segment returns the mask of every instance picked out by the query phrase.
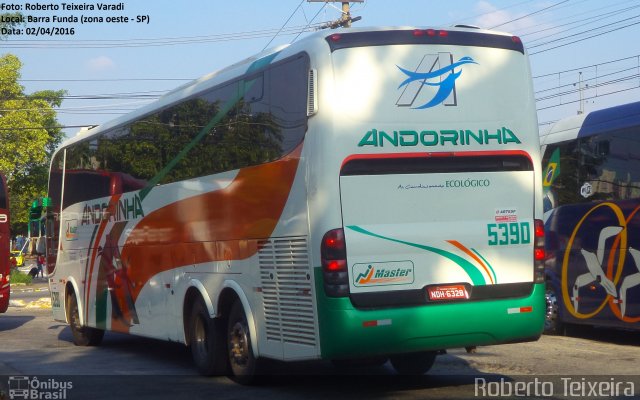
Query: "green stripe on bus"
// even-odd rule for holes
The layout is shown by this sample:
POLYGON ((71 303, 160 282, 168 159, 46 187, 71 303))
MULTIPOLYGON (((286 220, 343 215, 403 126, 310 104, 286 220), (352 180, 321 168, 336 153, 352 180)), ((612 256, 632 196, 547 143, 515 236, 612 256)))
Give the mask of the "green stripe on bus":
POLYGON ((498 284, 498 280, 495 271, 490 264, 476 249, 472 248, 471 250, 485 263, 490 270, 493 276, 493 278, 494 284, 498 284))
POLYGON ((486 284, 485 278, 482 274, 472 263, 457 255, 441 249, 400 240, 380 235, 366 230, 357 226, 348 226, 346 227, 356 232, 386 240, 406 245, 435 253, 452 261, 463 269, 467 273, 473 284, 477 286, 486 284))
POLYGON ((447 303, 361 309, 354 307, 349 297, 334 298, 325 296, 323 285, 323 273, 321 267, 314 267, 316 283, 318 318, 322 359, 331 359, 368 358, 415 351, 423 351, 483 345, 492 345, 512 342, 516 337, 520 340, 533 340, 542 333, 545 311, 544 300, 545 284, 535 284, 532 293, 526 297, 493 299, 486 301, 452 302, 447 303), (508 314, 508 308, 532 307, 531 312, 515 314, 508 314), (366 321, 386 320, 385 326, 367 327, 366 321))

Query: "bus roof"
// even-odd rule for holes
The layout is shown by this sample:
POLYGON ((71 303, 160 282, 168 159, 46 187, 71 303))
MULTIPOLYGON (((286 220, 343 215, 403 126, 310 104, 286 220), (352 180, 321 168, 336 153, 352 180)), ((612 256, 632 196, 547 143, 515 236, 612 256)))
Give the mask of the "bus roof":
MULTIPOLYGON (((447 28, 423 27, 371 27, 339 29, 318 32, 310 35, 295 43, 272 48, 187 83, 172 90, 153 102, 122 116, 95 127, 81 129, 75 136, 68 139, 59 146, 58 150, 71 144, 85 140, 102 132, 118 127, 167 107, 181 100, 197 95, 226 81, 232 80, 250 71, 254 65, 259 64, 262 60, 277 61, 302 51, 314 52, 321 48, 331 51, 336 50, 327 46, 329 37, 336 35, 341 35, 349 37, 362 37, 362 34, 371 33, 378 34, 382 32, 419 31, 423 32, 432 31, 438 32, 442 31, 453 32, 456 37, 469 33, 489 35, 495 37, 514 37, 508 33, 463 26, 445 27, 447 28)), ((456 44, 471 45, 482 45, 481 41, 467 40, 456 44)), ((517 40, 514 49, 523 52, 521 43, 517 40)), ((436 37, 434 44, 443 44, 442 37, 436 37)), ((368 44, 366 42, 348 44, 346 47, 368 44)), ((381 44, 393 44, 391 43, 377 43, 381 44)))
POLYGON ((541 143, 542 145, 570 140, 580 137, 586 137, 601 133, 614 131, 640 125, 640 102, 634 102, 579 115, 568 117, 557 122, 546 132, 541 132, 541 143))

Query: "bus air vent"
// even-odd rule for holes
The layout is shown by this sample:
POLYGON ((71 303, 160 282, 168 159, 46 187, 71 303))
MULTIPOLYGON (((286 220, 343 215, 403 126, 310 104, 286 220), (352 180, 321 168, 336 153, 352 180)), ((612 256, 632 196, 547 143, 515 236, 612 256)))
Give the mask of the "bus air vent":
POLYGON ((259 242, 259 261, 267 340, 288 344, 316 346, 316 327, 311 276, 308 254, 307 239, 303 237, 291 237, 289 238, 273 238, 259 242))
POLYGON ((317 112, 318 108, 317 101, 317 70, 313 69, 309 69, 308 88, 308 93, 307 116, 311 117, 313 115, 317 112))

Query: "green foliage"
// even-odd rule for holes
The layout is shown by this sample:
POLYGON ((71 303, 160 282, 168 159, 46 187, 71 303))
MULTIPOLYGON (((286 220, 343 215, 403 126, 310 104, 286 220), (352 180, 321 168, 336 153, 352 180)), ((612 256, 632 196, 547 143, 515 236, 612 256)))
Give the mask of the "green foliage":
POLYGON ((32 283, 32 279, 31 275, 27 274, 24 273, 15 268, 11 270, 10 277, 10 283, 13 284, 23 283, 26 284, 30 284, 32 283))
POLYGON ((19 83, 22 64, 18 58, 11 54, 0 55, 0 129, 0 141, 2 150, 0 154, 0 171, 7 176, 11 202, 11 221, 13 234, 21 233, 25 234, 28 221, 28 208, 33 199, 46 195, 48 165, 53 151, 63 138, 63 134, 57 123, 54 107, 60 106, 64 92, 48 90, 34 93, 29 95, 24 93, 24 88, 19 83))
MULTIPOLYGON (((22 24, 13 21, 22 17, 22 13, 3 13, 5 14, 0 14, 3 18, 0 19, 2 20, 0 23, 0 28, 13 28, 17 27, 22 24)), ((5 35, 0 35, 0 40, 5 38, 7 36, 5 35)))

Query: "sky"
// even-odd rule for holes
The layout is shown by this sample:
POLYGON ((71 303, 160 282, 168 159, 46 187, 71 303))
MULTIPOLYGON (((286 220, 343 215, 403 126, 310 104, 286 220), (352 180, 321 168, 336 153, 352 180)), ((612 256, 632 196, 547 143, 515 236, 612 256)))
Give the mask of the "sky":
MULTIPOLYGON (((260 52, 265 48, 288 43, 310 34, 302 29, 340 18, 340 3, 309 2, 305 0, 179 0, 102 0, 106 4, 118 5, 125 9, 113 11, 61 10, 21 11, 34 17, 73 16, 105 17, 110 16, 147 17, 148 21, 123 23, 93 22, 27 23, 22 34, 9 36, 0 43, 0 54, 9 52, 18 56, 23 63, 21 82, 27 93, 47 89, 68 91, 57 118, 69 136, 73 136, 80 126, 100 124, 148 103, 170 89, 260 52), (25 29, 39 27, 73 29, 73 34, 48 37, 27 35, 25 29)), ((360 27, 381 26, 447 27, 457 24, 466 24, 508 32, 520 36, 530 55, 540 127, 576 113, 582 108, 586 112, 639 100, 640 90, 640 0, 393 0, 367 0, 351 4, 352 15, 363 17, 353 25, 360 27)), ((70 0, 12 0, 11 4, 26 5, 71 4, 70 0)), ((98 6, 94 0, 82 0, 72 4, 98 6)))

